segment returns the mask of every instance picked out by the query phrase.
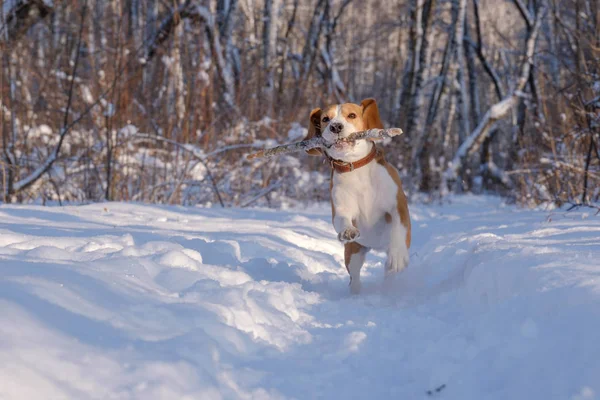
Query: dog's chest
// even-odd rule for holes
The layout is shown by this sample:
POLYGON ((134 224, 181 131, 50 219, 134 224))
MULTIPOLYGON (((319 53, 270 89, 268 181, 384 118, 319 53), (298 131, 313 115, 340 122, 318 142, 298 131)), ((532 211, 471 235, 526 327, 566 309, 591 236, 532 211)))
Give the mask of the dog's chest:
POLYGON ((341 200, 344 204, 357 211, 356 219, 363 224, 370 225, 377 223, 385 213, 396 208, 396 194, 398 189, 396 184, 391 177, 385 167, 380 164, 374 162, 364 167, 345 174, 335 174, 333 183, 335 187, 345 193, 341 200))

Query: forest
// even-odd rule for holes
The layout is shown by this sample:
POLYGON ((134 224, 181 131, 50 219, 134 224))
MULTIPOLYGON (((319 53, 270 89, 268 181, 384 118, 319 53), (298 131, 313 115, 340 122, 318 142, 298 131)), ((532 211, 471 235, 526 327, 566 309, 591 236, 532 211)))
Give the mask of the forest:
POLYGON ((409 198, 437 202, 452 193, 496 194, 524 206, 597 207, 600 197, 600 5, 597 0, 31 0, 4 0, 0 12, 0 123, 2 150, 0 157, 0 201, 52 204, 121 201, 192 205, 285 207, 328 199, 329 167, 317 158, 300 155, 249 161, 244 156, 254 150, 300 139, 305 135, 311 108, 375 97, 386 126, 404 129, 404 135, 385 144, 386 158, 399 168, 409 198))

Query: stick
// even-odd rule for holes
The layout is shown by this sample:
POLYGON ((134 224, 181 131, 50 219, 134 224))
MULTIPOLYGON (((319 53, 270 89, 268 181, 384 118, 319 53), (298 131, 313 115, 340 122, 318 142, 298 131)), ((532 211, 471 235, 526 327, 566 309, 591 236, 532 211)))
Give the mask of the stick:
POLYGON ((296 152, 305 151, 316 148, 329 148, 335 144, 351 142, 367 139, 381 139, 389 137, 393 137, 401 135, 404 132, 398 128, 392 128, 388 129, 371 129, 354 133, 345 138, 340 139, 332 143, 328 143, 320 136, 294 143, 277 146, 273 148, 266 149, 247 155, 247 159, 263 158, 267 158, 289 153, 296 152))
POLYGON ((350 134, 347 138, 343 138, 335 142, 337 143, 354 141, 366 139, 378 139, 389 138, 401 135, 403 133, 402 129, 398 128, 380 129, 375 128, 350 134))

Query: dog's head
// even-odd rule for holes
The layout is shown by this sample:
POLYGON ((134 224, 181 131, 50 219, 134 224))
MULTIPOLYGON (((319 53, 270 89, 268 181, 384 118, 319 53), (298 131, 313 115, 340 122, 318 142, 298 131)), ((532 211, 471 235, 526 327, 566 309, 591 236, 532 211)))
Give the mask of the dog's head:
MULTIPOLYGON (((322 136, 326 143, 333 143, 337 140, 347 137, 352 133, 375 128, 383 128, 376 101, 370 98, 362 101, 360 105, 351 103, 342 104, 329 106, 323 109, 319 108, 313 109, 310 114, 310 118, 307 139, 317 136, 322 136)), ((362 140, 354 143, 351 142, 335 145, 325 150, 333 158, 346 161, 352 161, 364 157, 369 150, 371 145, 362 140)), ((322 154, 320 149, 311 149, 308 154, 317 155, 322 154)))

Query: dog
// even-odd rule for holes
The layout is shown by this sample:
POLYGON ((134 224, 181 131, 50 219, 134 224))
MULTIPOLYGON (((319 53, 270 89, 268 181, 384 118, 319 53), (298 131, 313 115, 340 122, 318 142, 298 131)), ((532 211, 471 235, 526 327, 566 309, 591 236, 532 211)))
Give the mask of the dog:
MULTIPOLYGON (((311 155, 326 157, 331 167, 330 193, 333 225, 338 235, 338 239, 344 244, 344 259, 346 268, 350 276, 350 292, 357 295, 361 289, 360 272, 369 249, 386 251, 385 278, 401 271, 408 265, 411 240, 411 225, 407 201, 397 169, 386 161, 382 150, 378 148, 372 140, 360 140, 355 142, 345 142, 322 149, 313 149, 306 151, 311 155)), ((365 99, 359 104, 348 103, 313 109, 310 114, 308 133, 306 139, 316 136, 321 136, 325 142, 333 144, 336 140, 344 138, 355 132, 376 128, 383 128, 377 104, 374 99, 365 99)))

